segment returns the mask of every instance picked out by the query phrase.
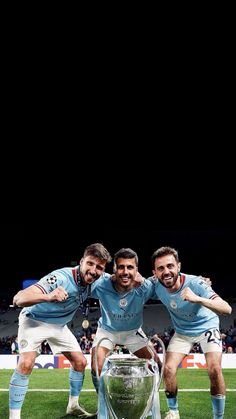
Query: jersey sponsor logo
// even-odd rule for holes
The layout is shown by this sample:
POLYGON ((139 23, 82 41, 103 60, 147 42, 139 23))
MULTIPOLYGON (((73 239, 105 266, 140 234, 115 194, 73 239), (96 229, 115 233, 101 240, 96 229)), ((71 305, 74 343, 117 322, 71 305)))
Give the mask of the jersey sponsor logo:
POLYGON ((119 303, 119 306, 122 307, 122 308, 127 306, 128 302, 125 298, 123 299, 121 299, 119 303))
POLYGON ((177 307, 177 304, 175 300, 170 300, 170 306, 174 309, 178 308, 177 307))
POLYGON ((57 281, 57 279, 55 275, 52 275, 50 276, 46 279, 47 283, 51 284, 52 285, 56 283, 57 281))

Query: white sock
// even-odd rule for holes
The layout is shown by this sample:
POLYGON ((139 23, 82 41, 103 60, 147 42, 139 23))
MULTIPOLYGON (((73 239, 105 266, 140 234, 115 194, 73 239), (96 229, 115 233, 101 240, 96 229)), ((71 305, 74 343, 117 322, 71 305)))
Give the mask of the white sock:
POLYGON ((10 409, 9 412, 9 419, 21 419, 21 410, 19 409, 10 409))
POLYGON ((69 399, 69 403, 68 403, 70 407, 75 406, 79 405, 78 404, 78 396, 71 396, 70 394, 69 399))

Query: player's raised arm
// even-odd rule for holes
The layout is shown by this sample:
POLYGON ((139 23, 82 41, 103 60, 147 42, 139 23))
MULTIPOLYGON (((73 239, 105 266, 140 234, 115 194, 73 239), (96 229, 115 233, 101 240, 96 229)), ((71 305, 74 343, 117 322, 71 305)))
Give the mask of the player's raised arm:
POLYGON ((60 286, 55 289, 50 293, 46 294, 44 290, 35 285, 33 285, 25 289, 20 291, 14 296, 13 301, 13 305, 15 305, 21 307, 27 307, 38 303, 56 301, 62 301, 68 298, 68 294, 63 287, 60 286))
POLYGON ((231 314, 232 310, 231 306, 224 300, 216 294, 211 298, 210 299, 202 297, 197 295, 188 287, 186 287, 181 293, 181 298, 186 301, 188 301, 194 303, 200 304, 211 310, 216 313, 222 315, 227 315, 231 314))

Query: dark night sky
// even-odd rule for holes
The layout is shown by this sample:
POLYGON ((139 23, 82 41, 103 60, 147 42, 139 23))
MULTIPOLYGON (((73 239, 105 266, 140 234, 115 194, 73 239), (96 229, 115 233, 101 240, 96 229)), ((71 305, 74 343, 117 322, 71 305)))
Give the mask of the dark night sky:
MULTIPOLYGON (((233 153, 222 142, 207 154, 204 136, 201 144, 199 135, 195 143, 192 139, 187 149, 188 160, 180 148, 180 142, 159 141, 157 151, 148 142, 145 149, 142 145, 138 151, 136 142, 128 152, 127 139, 114 143, 115 148, 110 147, 111 163, 103 156, 104 148, 100 140, 91 145, 88 140, 88 152, 83 154, 81 148, 78 157, 71 147, 66 161, 64 146, 61 151, 64 166, 53 170, 51 155, 42 148, 43 155, 38 168, 36 159, 27 159, 26 171, 20 176, 21 170, 14 178, 15 183, 12 188, 6 187, 7 193, 2 206, 2 220, 9 219, 15 221, 0 225, 1 259, 1 291, 14 293, 21 288, 22 280, 29 278, 39 278, 54 269, 70 265, 71 261, 79 261, 85 247, 94 242, 102 242, 108 249, 112 255, 122 247, 131 247, 139 254, 139 270, 145 276, 151 275, 151 255, 159 246, 170 245, 178 250, 183 272, 191 274, 200 274, 211 277, 215 291, 226 297, 235 296, 235 259, 236 215, 234 175, 233 153), (82 169, 82 159, 84 155, 88 170, 82 169), (162 144, 166 144, 166 151, 161 149, 162 144), (148 164, 148 170, 144 168, 145 160, 148 164), (41 170, 42 161, 45 171, 41 170), (223 168, 224 160, 227 164, 223 168)), ((24 166, 20 160, 20 170, 24 166)))
MULTIPOLYGON (((90 221, 79 220, 75 223, 68 223, 64 226, 60 223, 55 223, 48 225, 39 225, 35 223, 1 225, 2 263, 2 276, 1 285, 2 293, 13 294, 19 290, 23 279, 32 278, 39 278, 54 269, 65 266, 70 266, 71 261, 79 261, 85 247, 94 242, 102 242, 108 249, 112 255, 122 247, 131 247, 139 254, 139 270, 145 276, 151 275, 151 265, 150 258, 152 253, 159 247, 163 245, 169 245, 174 247, 178 250, 183 272, 208 276, 213 280, 213 288, 223 297, 235 297, 234 287, 235 275, 235 248, 234 244, 236 231, 234 225, 227 223, 218 226, 201 223, 180 223, 174 224, 166 223, 162 220, 143 223, 137 225, 128 223, 116 222, 116 224, 102 223, 103 227, 97 227, 98 223, 94 224, 90 221)), ((110 265, 107 271, 112 271, 110 265)))

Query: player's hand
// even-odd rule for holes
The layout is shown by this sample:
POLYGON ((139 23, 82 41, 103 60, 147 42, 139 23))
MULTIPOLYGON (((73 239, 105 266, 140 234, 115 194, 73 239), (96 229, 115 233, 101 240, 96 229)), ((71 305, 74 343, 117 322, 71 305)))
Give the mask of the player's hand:
POLYGON ((13 299, 13 304, 9 307, 17 307, 17 295, 15 295, 13 299))
POLYGON ((202 278, 207 285, 210 286, 212 285, 212 282, 210 278, 206 277, 202 277, 202 278))
POLYGON ((138 272, 134 278, 132 282, 134 288, 141 286, 144 282, 144 279, 140 273, 138 272))
POLYGON ((181 293, 180 295, 182 299, 186 301, 193 302, 193 303, 198 301, 199 297, 188 287, 186 287, 181 293))
POLYGON ((48 294, 49 300, 50 301, 63 301, 67 299, 68 298, 68 294, 65 289, 61 286, 58 287, 50 293, 48 294))

